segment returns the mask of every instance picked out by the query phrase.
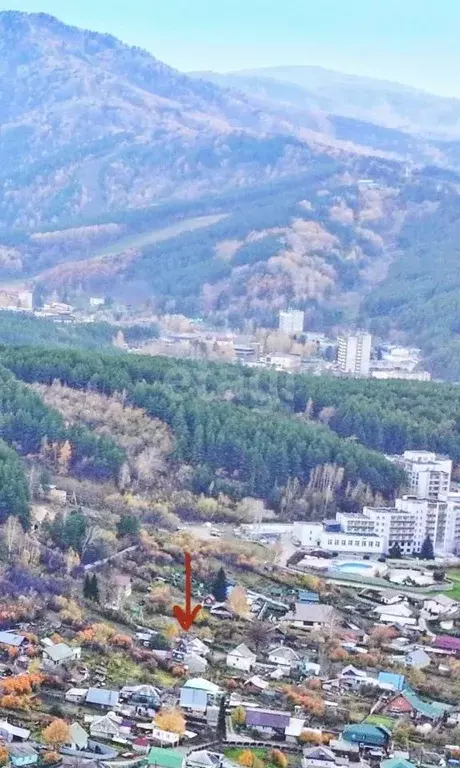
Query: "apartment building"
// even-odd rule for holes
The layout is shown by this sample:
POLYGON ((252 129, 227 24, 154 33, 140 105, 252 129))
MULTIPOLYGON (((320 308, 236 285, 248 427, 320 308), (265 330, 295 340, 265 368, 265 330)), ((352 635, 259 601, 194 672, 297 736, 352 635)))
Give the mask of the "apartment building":
POLYGON ((452 493, 438 499, 421 499, 414 496, 405 496, 395 500, 395 507, 364 507, 362 515, 353 515, 349 518, 357 518, 356 522, 350 520, 349 526, 363 526, 362 522, 358 518, 365 517, 373 523, 373 531, 375 535, 382 537, 384 544, 384 551, 388 552, 394 544, 398 544, 403 554, 410 555, 419 552, 426 537, 430 536, 436 554, 441 556, 454 552, 460 543, 460 493, 452 493))
POLYGON ((279 316, 279 329, 290 336, 303 333, 304 324, 304 312, 300 310, 286 310, 284 311, 280 311, 279 316))
POLYGON ((337 363, 339 371, 344 374, 348 374, 365 377, 369 376, 372 337, 369 333, 359 332, 358 334, 343 336, 339 338, 337 363))
POLYGON ((390 457, 394 462, 399 464, 406 472, 408 479, 408 487, 410 494, 422 499, 436 499, 441 494, 449 494, 452 470, 452 460, 446 457, 438 456, 434 452, 409 450, 401 456, 390 457))

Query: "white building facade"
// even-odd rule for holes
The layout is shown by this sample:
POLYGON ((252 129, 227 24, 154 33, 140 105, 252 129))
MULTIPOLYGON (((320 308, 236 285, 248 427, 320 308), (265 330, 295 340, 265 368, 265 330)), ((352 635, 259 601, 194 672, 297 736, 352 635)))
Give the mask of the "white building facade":
POLYGON ((368 333, 362 332, 353 335, 343 336, 339 338, 338 353, 337 361, 339 370, 343 373, 358 376, 368 377, 370 373, 370 363, 372 336, 368 333))
POLYGON ((446 494, 440 499, 420 499, 414 496, 405 496, 396 500, 394 507, 383 507, 378 508, 364 507, 362 515, 350 515, 350 526, 356 525, 360 529, 363 524, 361 519, 366 518, 372 523, 375 534, 383 539, 385 553, 389 551, 394 544, 398 544, 403 555, 411 555, 420 551, 424 541, 428 535, 431 539, 435 553, 441 556, 456 552, 460 542, 460 492, 446 494))
POLYGON ((284 311, 280 311, 279 316, 279 329, 288 335, 294 335, 303 333, 304 323, 304 312, 300 310, 286 310, 284 311))
POLYGON ((319 523, 298 523, 293 527, 302 547, 318 548, 326 551, 352 554, 381 554, 384 550, 384 540, 372 530, 372 526, 368 525, 367 530, 358 530, 348 526, 349 521, 356 516, 337 514, 336 525, 331 525, 319 523))
POLYGON ((450 488, 452 469, 452 460, 448 458, 437 456, 434 452, 409 450, 400 457, 396 457, 395 461, 400 464, 407 474, 410 493, 422 499, 436 499, 441 494, 448 494, 450 488))

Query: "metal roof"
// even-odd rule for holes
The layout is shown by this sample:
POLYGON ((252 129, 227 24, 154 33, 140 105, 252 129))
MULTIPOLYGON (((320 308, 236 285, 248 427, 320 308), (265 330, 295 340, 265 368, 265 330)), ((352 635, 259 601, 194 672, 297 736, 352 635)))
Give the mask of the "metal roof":
POLYGON ((24 636, 18 635, 14 633, 6 631, 0 631, 0 643, 8 645, 15 647, 19 647, 23 643, 26 638, 24 636))
POLYGON ((182 768, 185 758, 185 756, 181 753, 173 750, 156 747, 152 747, 148 755, 147 761, 149 765, 156 766, 159 768, 182 768))
POLYGON ((89 688, 88 692, 86 696, 86 702, 106 706, 116 706, 118 703, 119 695, 119 691, 113 691, 108 689, 96 688, 89 688))
POLYGON ((44 648, 43 653, 50 657, 53 661, 57 662, 65 660, 72 657, 74 654, 75 649, 72 648, 66 644, 61 642, 44 648))

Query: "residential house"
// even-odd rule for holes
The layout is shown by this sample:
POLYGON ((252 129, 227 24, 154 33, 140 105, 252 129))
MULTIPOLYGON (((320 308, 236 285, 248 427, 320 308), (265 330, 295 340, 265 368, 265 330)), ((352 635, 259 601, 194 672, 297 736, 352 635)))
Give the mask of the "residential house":
POLYGON ((352 687, 358 686, 364 684, 367 680, 367 673, 363 670, 358 669, 352 665, 348 665, 341 670, 340 677, 340 681, 352 687))
POLYGON ((349 724, 343 728, 342 739, 349 742, 367 747, 379 747, 386 748, 390 742, 391 734, 389 730, 383 726, 379 726, 365 723, 349 724))
POLYGON ((27 639, 25 636, 19 635, 13 632, 7 631, 0 631, 0 646, 4 646, 16 648, 18 649, 22 646, 27 645, 27 639))
POLYGON ((441 651, 445 651, 446 654, 460 656, 460 638, 447 635, 441 635, 436 637, 432 645, 436 649, 441 651))
POLYGON ((384 704, 382 711, 386 714, 391 715, 406 716, 413 720, 432 723, 440 721, 450 710, 451 706, 442 702, 427 702, 423 700, 414 692, 406 689, 399 693, 388 702, 384 704))
POLYGON ((405 664, 410 667, 418 669, 423 669, 429 666, 431 662, 430 656, 422 649, 418 648, 410 651, 406 654, 405 659, 405 664))
POLYGON ((380 671, 377 679, 380 684, 387 686, 391 686, 392 690, 397 692, 404 690, 405 686, 405 677, 404 675, 388 672, 380 671))
POLYGON ((300 669, 300 673, 306 676, 317 676, 320 674, 321 668, 320 664, 315 662, 310 662, 305 660, 301 662, 300 669))
POLYGON ((9 764, 15 768, 21 768, 25 766, 37 765, 38 761, 38 752, 32 745, 30 742, 24 742, 22 743, 12 744, 8 747, 9 759, 9 764))
POLYGON ((65 700, 70 703, 79 704, 83 702, 86 698, 88 692, 88 688, 70 688, 65 695, 65 700))
POLYGON ((284 668, 288 671, 300 661, 300 655, 294 650, 287 646, 278 646, 269 651, 268 660, 271 663, 284 668))
POLYGON ((152 685, 145 684, 134 686, 125 686, 120 690, 120 699, 128 699, 130 704, 138 705, 142 705, 152 709, 158 709, 161 705, 160 690, 152 685))
POLYGON ((78 722, 75 721, 70 725, 69 730, 69 741, 68 746, 73 750, 78 750, 85 751, 88 746, 88 735, 87 733, 78 722))
POLYGON ((207 669, 208 664, 207 659, 195 653, 189 653, 184 656, 183 662, 187 669, 189 674, 197 675, 205 673, 207 669))
POLYGON ((298 601, 301 603, 319 603, 319 594, 311 591, 300 590, 298 594, 298 601))
POLYGON ((186 759, 186 764, 187 768, 221 768, 223 761, 223 755, 219 753, 211 752, 207 750, 199 750, 189 754, 186 759))
POLYGON ((119 699, 119 692, 101 688, 89 688, 86 697, 86 703, 101 707, 102 708, 113 709, 118 705, 119 699))
POLYGON ((255 693, 259 693, 264 691, 269 688, 269 682, 260 677, 255 675, 249 679, 244 683, 244 687, 251 691, 255 693))
POLYGON ((200 677, 198 678, 192 678, 185 683, 180 690, 180 707, 190 711, 205 712, 208 706, 215 704, 220 697, 222 691, 215 683, 200 677))
POLYGON ((148 738, 144 736, 141 736, 134 739, 132 743, 133 750, 138 753, 142 754, 146 754, 150 751, 151 744, 148 738))
POLYGON ((163 730, 155 726, 154 725, 150 733, 150 739, 152 743, 161 747, 173 747, 178 745, 180 740, 179 734, 163 730))
POLYGON ((359 762, 359 744, 343 739, 337 739, 329 741, 329 748, 333 753, 339 757, 344 757, 353 762, 359 762))
POLYGON ((285 738, 287 743, 291 743, 298 744, 298 738, 302 732, 305 728, 305 718, 291 717, 288 725, 285 729, 285 738))
POLYGON ((304 747, 303 751, 302 768, 336 768, 339 762, 336 756, 330 747, 322 746, 313 746, 311 747, 304 747))
POLYGON ((281 711, 246 708, 246 726, 268 736, 275 735, 279 736, 284 735, 286 728, 290 725, 291 715, 287 712, 281 711))
POLYGON ((165 749, 160 747, 152 747, 147 758, 147 764, 155 768, 185 768, 185 755, 177 751, 169 749, 165 749))
POLYGON ((66 667, 72 664, 81 658, 81 647, 71 647, 62 642, 55 644, 47 645, 43 650, 42 659, 44 668, 49 670, 66 667))
POLYGON ((394 757, 389 759, 383 760, 380 763, 380 768, 416 768, 415 764, 412 763, 406 759, 397 757, 394 757))
POLYGON ((392 616, 395 620, 401 618, 408 618, 413 616, 413 611, 411 607, 405 602, 400 602, 398 603, 388 604, 376 606, 373 610, 373 612, 381 616, 392 616))
POLYGON ((458 607, 458 602, 446 595, 440 594, 426 598, 423 603, 423 610, 435 617, 451 613, 456 611, 458 607))
POLYGON ((108 712, 107 714, 93 719, 90 725, 90 732, 91 736, 108 740, 120 739, 124 740, 130 731, 123 726, 123 721, 121 717, 112 712, 108 712))
POLYGON ((288 622, 291 626, 308 629, 311 628, 317 629, 326 628, 331 628, 338 619, 338 614, 332 605, 303 603, 297 602, 293 611, 286 614, 284 621, 288 622))
POLYGON ((31 732, 29 729, 22 728, 14 725, 5 721, 0 721, 0 738, 4 741, 8 743, 19 741, 26 741, 29 739, 31 732))
POLYGON ((256 662, 256 656, 243 642, 227 654, 226 661, 226 666, 243 671, 248 672, 252 669, 256 662))
POLYGON ((210 652, 210 648, 199 638, 194 638, 186 642, 186 651, 189 653, 194 653, 198 655, 203 657, 207 657, 210 652))

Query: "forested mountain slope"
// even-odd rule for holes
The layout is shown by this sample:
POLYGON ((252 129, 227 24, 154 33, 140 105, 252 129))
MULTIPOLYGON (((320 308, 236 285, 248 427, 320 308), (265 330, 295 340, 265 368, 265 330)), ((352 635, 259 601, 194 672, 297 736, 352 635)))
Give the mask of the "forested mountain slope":
POLYGON ((297 66, 277 66, 233 72, 225 75, 203 72, 200 76, 218 83, 256 95, 264 95, 271 100, 283 101, 293 107, 322 111, 326 114, 339 115, 403 131, 424 135, 428 137, 449 138, 460 137, 460 100, 437 95, 398 83, 366 77, 346 74, 316 66, 301 65, 297 66))
MULTIPOLYGON (((0 109, 2 124, 0 139, 0 231, 9 228, 25 229, 80 215, 124 207, 140 207, 167 197, 190 197, 234 185, 243 186, 307 169, 312 151, 294 135, 302 133, 279 115, 252 103, 247 97, 183 75, 140 49, 129 47, 112 37, 67 26, 51 16, 8 11, 0 13, 0 109)), ((306 116, 303 125, 317 127, 316 117, 306 116)))

